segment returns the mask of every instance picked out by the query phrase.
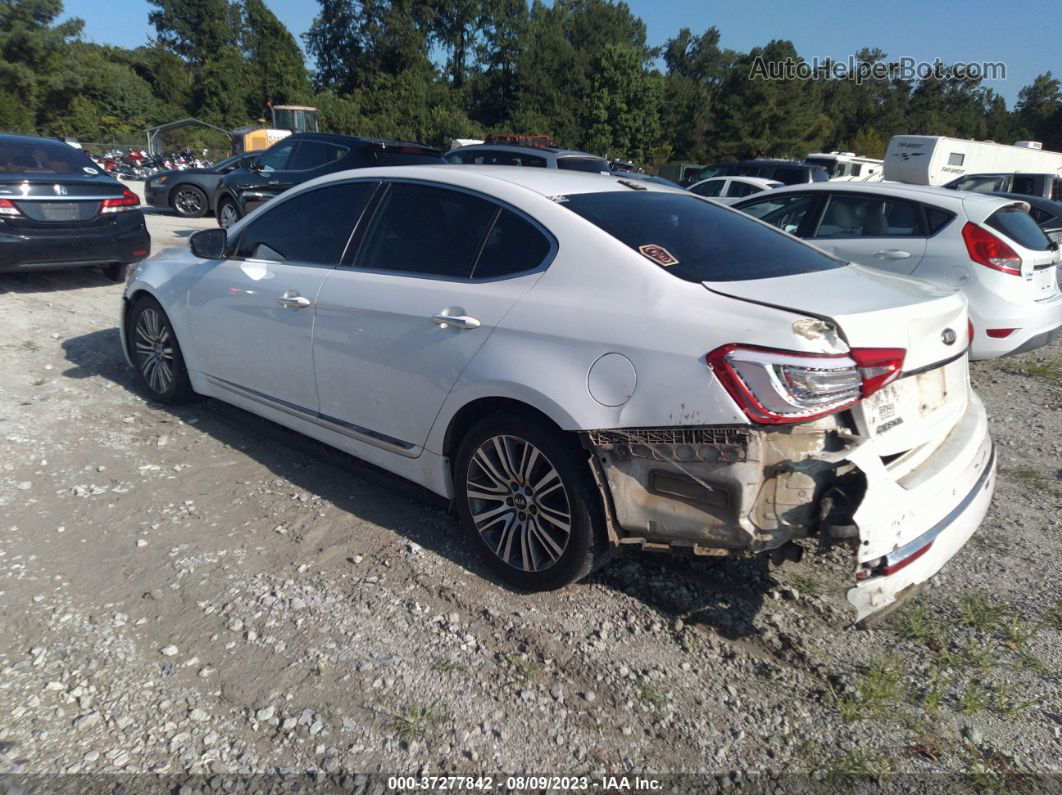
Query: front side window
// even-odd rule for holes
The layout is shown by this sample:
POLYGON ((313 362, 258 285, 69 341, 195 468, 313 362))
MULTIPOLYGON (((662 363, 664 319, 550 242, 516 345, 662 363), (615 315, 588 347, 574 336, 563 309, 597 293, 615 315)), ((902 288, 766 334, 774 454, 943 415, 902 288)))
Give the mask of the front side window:
POLYGON ((813 208, 816 202, 816 197, 808 194, 790 194, 768 198, 745 204, 737 208, 742 211, 791 234, 796 234, 808 212, 813 208))
POLYGON ((342 158, 348 151, 347 147, 331 143, 316 141, 302 141, 299 145, 287 166, 287 170, 309 170, 326 165, 342 158))
POLYGON ((275 145, 260 155, 257 160, 259 166, 262 170, 271 171, 280 170, 285 168, 289 158, 297 142, 293 141, 285 141, 275 145))
POLYGON ((372 181, 329 185, 306 191, 272 206, 244 230, 236 250, 237 257, 312 265, 333 266, 337 265, 353 230, 376 186, 372 181))
POLYGON ((690 187, 690 191, 695 194, 706 197, 716 197, 720 196, 721 191, 725 183, 725 179, 712 179, 690 187))
POLYGON ((845 263, 801 242, 781 234, 747 217, 693 196, 667 192, 646 191, 578 194, 566 197, 562 205, 644 256, 648 267, 657 267, 681 279, 692 282, 749 280, 785 276, 844 267, 845 263))
POLYGON ((460 191, 417 184, 393 183, 377 209, 355 262, 356 267, 378 270, 461 278, 469 276, 486 234, 496 214, 498 205, 460 191))
POLYGON ((472 274, 477 279, 505 276, 538 268, 544 262, 552 247, 551 241, 533 225, 513 212, 502 209, 499 214, 487 237, 472 274))
POLYGON ((915 236, 920 234, 920 224, 918 206, 909 202, 888 200, 872 197, 838 195, 831 196, 814 238, 883 237, 894 236, 915 236))

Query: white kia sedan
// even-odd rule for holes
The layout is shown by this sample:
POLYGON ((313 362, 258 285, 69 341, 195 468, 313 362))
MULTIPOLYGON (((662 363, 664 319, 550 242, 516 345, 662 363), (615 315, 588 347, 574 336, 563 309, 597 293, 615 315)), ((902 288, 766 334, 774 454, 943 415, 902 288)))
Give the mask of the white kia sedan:
POLYGON ((916 277, 948 290, 961 290, 967 297, 974 331, 970 357, 975 360, 1022 353, 1050 343, 1062 328, 1062 296, 1058 284, 1059 247, 1035 223, 1025 202, 990 195, 897 183, 856 184, 832 182, 783 188, 736 203, 735 207, 800 237, 835 256, 892 273, 916 277))
POLYGON ((854 556, 849 596, 860 620, 879 616, 935 573, 967 540, 985 515, 994 485, 995 459, 982 404, 970 389, 967 370, 968 322, 963 295, 846 263, 744 214, 681 191, 633 180, 543 169, 491 167, 398 167, 333 174, 289 190, 230 228, 196 232, 189 250, 166 250, 131 271, 121 310, 122 346, 146 393, 159 402, 178 402, 196 393, 223 400, 344 450, 454 500, 468 542, 505 579, 525 589, 559 588, 586 575, 618 549, 682 550, 702 554, 796 553, 794 539, 816 535, 822 545, 849 544, 854 556))

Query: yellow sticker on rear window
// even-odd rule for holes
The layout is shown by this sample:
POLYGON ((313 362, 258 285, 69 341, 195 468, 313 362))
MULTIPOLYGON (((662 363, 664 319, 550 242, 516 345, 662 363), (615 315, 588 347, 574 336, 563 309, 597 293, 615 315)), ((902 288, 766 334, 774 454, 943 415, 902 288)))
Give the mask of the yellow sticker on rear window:
POLYGON ((679 260, 672 255, 668 250, 661 246, 656 244, 644 244, 638 247, 638 249, 642 255, 662 266, 667 267, 678 264, 679 260))

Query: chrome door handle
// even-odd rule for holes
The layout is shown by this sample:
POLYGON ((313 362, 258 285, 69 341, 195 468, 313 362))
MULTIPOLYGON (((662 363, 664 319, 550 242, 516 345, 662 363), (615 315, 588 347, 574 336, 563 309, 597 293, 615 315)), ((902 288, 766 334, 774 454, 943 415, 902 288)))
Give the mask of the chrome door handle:
POLYGON ((894 250, 880 250, 873 253, 874 258, 893 260, 897 260, 909 258, 911 256, 910 252, 903 250, 894 250))
POLYGON ((452 327, 460 329, 473 329, 477 328, 481 325, 479 320, 473 317, 462 315, 449 315, 445 313, 439 313, 431 317, 433 323, 443 328, 452 327))
POLYGON ((276 299, 278 303, 287 308, 298 309, 306 308, 311 305, 311 301, 307 298, 293 293, 293 291, 288 291, 282 296, 276 299))

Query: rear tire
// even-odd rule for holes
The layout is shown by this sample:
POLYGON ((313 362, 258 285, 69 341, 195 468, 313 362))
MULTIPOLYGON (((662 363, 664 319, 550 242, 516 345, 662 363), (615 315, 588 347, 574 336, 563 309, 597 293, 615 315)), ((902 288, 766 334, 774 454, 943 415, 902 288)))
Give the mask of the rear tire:
POLYGON ((152 399, 161 403, 174 405, 188 402, 196 396, 192 389, 179 344, 170 322, 158 301, 148 295, 137 300, 130 311, 126 338, 141 389, 152 399))
POLYGON ((456 507, 464 534, 492 570, 513 585, 525 590, 541 591, 561 588, 587 576, 610 558, 601 497, 591 475, 587 457, 574 438, 529 414, 506 411, 488 416, 475 425, 461 441, 454 463, 453 476, 456 507))
POLYGON ((180 216, 188 218, 198 218, 204 216, 208 210, 208 202, 205 192, 196 186, 187 184, 177 186, 172 193, 171 204, 173 208, 180 216))

